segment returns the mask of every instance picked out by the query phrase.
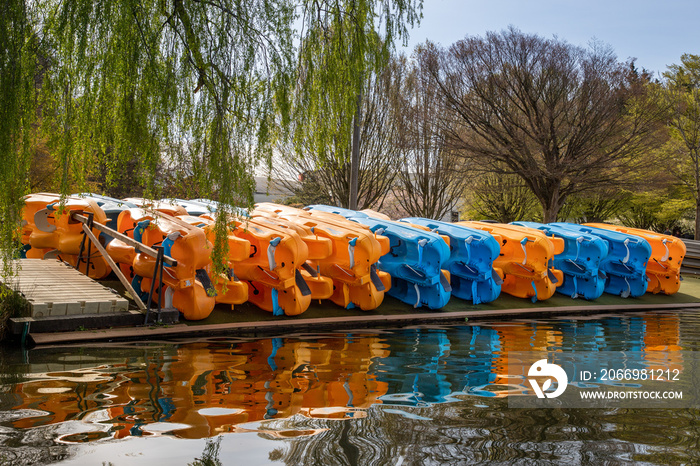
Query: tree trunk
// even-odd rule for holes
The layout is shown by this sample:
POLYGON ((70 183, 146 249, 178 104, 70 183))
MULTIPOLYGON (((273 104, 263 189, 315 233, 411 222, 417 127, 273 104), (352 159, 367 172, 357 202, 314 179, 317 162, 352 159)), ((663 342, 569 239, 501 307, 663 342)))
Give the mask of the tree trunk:
POLYGON ((695 241, 700 239, 700 199, 699 197, 696 201, 695 227, 694 237, 695 241))
POLYGON ((551 205, 547 206, 543 205, 543 223, 547 223, 556 222, 559 210, 560 210, 560 206, 555 206, 551 205))
POLYGON ((699 153, 691 151, 691 156, 693 160, 694 166, 695 187, 696 207, 695 224, 694 239, 696 240, 700 239, 700 158, 699 153))
POLYGON ((360 128, 361 110, 361 102, 362 96, 358 93, 356 111, 353 124, 352 151, 351 156, 350 186, 349 189, 349 209, 357 210, 358 204, 359 165, 360 128))
POLYGON ((558 191, 555 190, 548 196, 544 198, 540 198, 540 202, 542 206, 543 212, 543 223, 549 223, 557 221, 558 214, 563 204, 564 199, 561 198, 558 191))

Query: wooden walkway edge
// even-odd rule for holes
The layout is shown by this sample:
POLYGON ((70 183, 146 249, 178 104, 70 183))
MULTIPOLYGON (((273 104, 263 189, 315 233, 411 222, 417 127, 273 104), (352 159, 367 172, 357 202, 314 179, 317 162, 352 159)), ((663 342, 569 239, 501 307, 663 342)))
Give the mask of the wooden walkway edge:
POLYGON ((644 311, 658 311, 680 309, 700 309, 700 303, 674 303, 670 304, 596 305, 488 310, 416 313, 395 315, 367 315, 320 318, 293 318, 275 321, 239 322, 216 324, 194 325, 181 324, 170 326, 123 328, 54 333, 29 334, 36 345, 47 345, 63 343, 77 343, 81 342, 165 338, 212 335, 226 335, 230 336, 290 333, 309 330, 322 331, 364 328, 369 329, 397 325, 424 325, 464 321, 493 320, 512 318, 566 316, 576 317, 581 315, 617 312, 644 311))
POLYGON ((128 313, 128 300, 114 291, 93 280, 70 266, 58 260, 19 259, 20 267, 16 276, 12 277, 0 277, 0 282, 4 282, 9 288, 19 291, 25 298, 29 304, 31 317, 42 318, 89 314, 128 313))

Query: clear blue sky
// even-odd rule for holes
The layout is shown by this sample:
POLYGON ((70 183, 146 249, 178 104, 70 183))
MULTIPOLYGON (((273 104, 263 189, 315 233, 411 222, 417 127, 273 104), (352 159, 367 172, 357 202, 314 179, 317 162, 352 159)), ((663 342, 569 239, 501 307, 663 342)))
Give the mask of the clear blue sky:
POLYGON ((680 63, 680 56, 684 53, 700 54, 700 0, 501 0, 424 0, 423 19, 419 27, 410 30, 409 48, 398 47, 400 51, 410 53, 416 45, 427 39, 448 46, 468 35, 483 36, 486 31, 500 31, 512 25, 526 33, 533 33, 549 38, 556 36, 574 45, 586 46, 593 37, 612 46, 620 61, 636 56, 638 67, 655 72, 664 72, 669 64, 680 63))

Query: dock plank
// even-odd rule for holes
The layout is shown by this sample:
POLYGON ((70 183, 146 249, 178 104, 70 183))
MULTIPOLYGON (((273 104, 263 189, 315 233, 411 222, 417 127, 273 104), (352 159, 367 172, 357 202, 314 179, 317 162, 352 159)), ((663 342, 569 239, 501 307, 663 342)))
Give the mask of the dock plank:
POLYGON ((127 299, 62 262, 57 260, 27 259, 19 259, 17 276, 2 279, 6 285, 20 292, 27 300, 30 305, 30 317, 41 317, 112 312, 127 312, 129 304, 127 299))
POLYGON ((236 335, 258 333, 288 333, 307 329, 328 330, 391 325, 442 323, 469 320, 491 320, 507 318, 538 317, 546 317, 566 315, 596 314, 610 312, 647 311, 700 308, 700 303, 675 303, 669 304, 595 305, 553 307, 464 311, 416 313, 392 315, 364 315, 318 318, 294 318, 271 321, 235 322, 216 324, 194 325, 181 324, 162 327, 142 327, 73 332, 30 334, 36 345, 49 345, 63 343, 77 343, 91 341, 142 339, 161 337, 178 337, 213 334, 236 335))

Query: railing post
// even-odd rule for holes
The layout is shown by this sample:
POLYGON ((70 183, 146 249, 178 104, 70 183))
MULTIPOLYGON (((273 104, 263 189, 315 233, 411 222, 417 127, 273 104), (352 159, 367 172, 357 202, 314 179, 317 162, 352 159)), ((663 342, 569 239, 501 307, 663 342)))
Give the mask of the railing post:
POLYGON ((159 323, 161 320, 162 287, 163 271, 163 260, 164 256, 163 247, 160 245, 152 247, 157 251, 156 260, 154 266, 151 285, 148 297, 146 315, 144 321, 144 325, 148 325, 149 316, 151 312, 151 305, 156 286, 156 281, 158 278, 158 289, 157 322, 159 323))
MULTIPOLYGON (((92 241, 87 241, 87 246, 86 271, 84 275, 89 276, 89 270, 91 255, 91 249, 92 241)), ((87 215, 88 219, 87 222, 87 226, 90 231, 92 231, 93 223, 93 217, 94 219, 93 213, 88 213, 87 215)))

